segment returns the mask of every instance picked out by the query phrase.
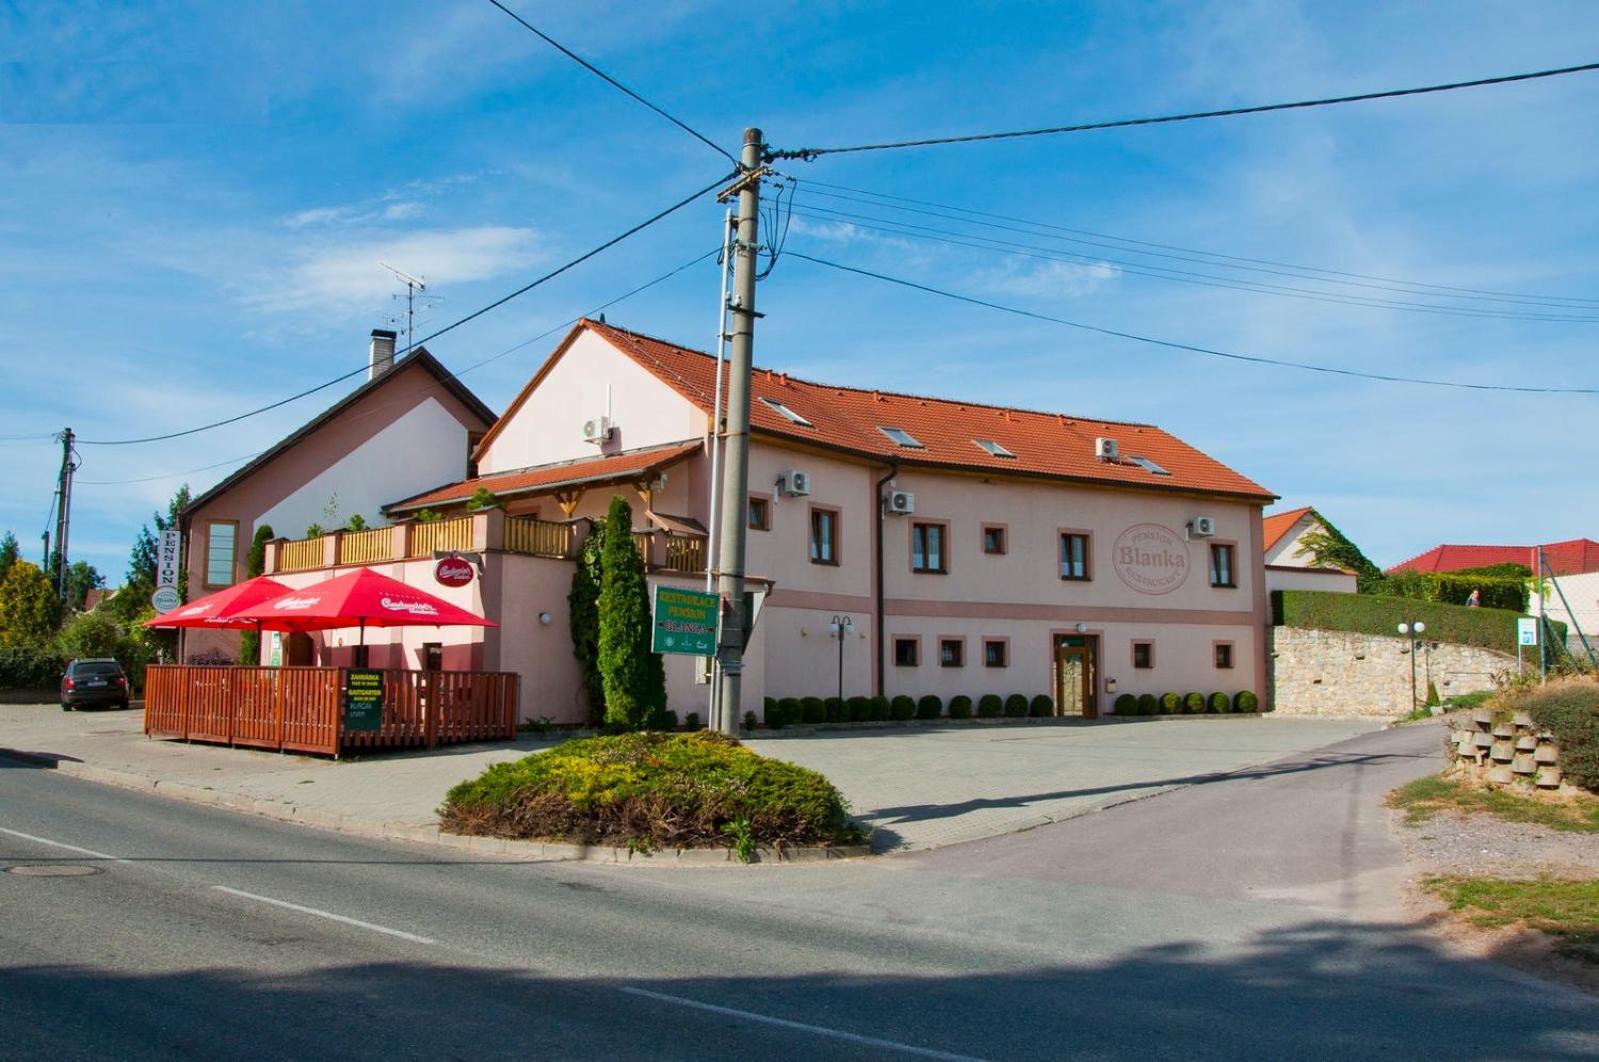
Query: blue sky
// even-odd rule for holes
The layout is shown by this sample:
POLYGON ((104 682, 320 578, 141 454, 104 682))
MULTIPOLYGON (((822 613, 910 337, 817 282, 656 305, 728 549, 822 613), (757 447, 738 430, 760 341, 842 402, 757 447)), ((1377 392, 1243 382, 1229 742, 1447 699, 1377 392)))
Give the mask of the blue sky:
MULTIPOLYGON (((5 437, 73 428, 84 438, 121 439, 221 419, 359 366, 367 333, 395 314, 394 282, 377 260, 427 276, 443 301, 418 329, 450 322, 717 177, 725 160, 561 57, 484 1, 0 4, 0 359, 5 437)), ((817 3, 760 6, 745 34, 742 4, 530 4, 512 4, 551 34, 733 150, 749 123, 785 148, 1016 128, 1408 86, 1599 59, 1599 14, 1590 3, 817 3)), ((1591 278, 1599 250, 1599 74, 1506 87, 1241 119, 786 163, 795 176, 1179 247, 1417 282, 1562 299, 1599 299, 1591 278)), ((785 258, 761 287, 757 362, 815 378, 1161 424, 1275 490, 1286 505, 1315 504, 1385 565, 1442 541, 1526 542, 1599 534, 1599 499, 1590 488, 1594 397, 1475 393, 1349 380, 1171 352, 941 300, 785 258)), ((1424 313, 1177 282, 1129 272, 1150 267, 1458 308, 1599 317, 1586 310, 1405 296, 1061 243, 991 229, 986 235, 1085 255, 1075 259, 1012 256, 864 228, 949 222, 822 196, 802 182, 788 247, 1052 315, 1199 345, 1366 370, 1494 383, 1599 386, 1590 350, 1598 323, 1424 313)), ((184 480, 199 491, 333 401, 333 390, 226 428, 148 447, 84 447, 72 551, 119 581, 135 529, 184 480)), ((498 354, 717 245, 721 211, 709 200, 429 346, 456 370, 498 354)), ((717 271, 707 262, 608 311, 612 321, 705 348, 713 338, 717 271)), ((36 553, 57 466, 49 441, 0 441, 0 522, 36 553)), ((463 377, 493 408, 502 407, 554 342, 542 339, 463 377)))

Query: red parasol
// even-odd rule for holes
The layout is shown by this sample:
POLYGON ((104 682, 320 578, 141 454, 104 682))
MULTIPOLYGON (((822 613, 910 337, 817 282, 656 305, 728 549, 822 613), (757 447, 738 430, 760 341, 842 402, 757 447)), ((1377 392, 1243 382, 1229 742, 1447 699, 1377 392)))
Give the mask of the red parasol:
POLYGON ((240 612, 282 595, 291 588, 266 576, 259 576, 181 605, 178 608, 145 621, 146 627, 175 628, 258 629, 258 620, 239 618, 240 612))
POLYGON ((260 622, 267 629, 285 629, 303 631, 355 627, 369 627, 469 625, 494 627, 498 624, 400 581, 363 567, 304 588, 292 590, 237 614, 237 618, 260 622))

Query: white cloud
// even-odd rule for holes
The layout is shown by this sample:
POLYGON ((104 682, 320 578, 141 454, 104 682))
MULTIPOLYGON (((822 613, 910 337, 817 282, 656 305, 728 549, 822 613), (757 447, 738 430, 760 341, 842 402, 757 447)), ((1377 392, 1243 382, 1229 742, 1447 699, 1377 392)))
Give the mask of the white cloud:
POLYGON ((425 208, 421 202, 413 200, 394 202, 382 210, 382 217, 386 220, 405 220, 419 216, 425 208))
POLYGON ((336 309, 368 306, 394 291, 395 277, 379 263, 384 261, 435 284, 457 284, 488 279, 528 266, 540 257, 540 237, 534 229, 502 226, 482 226, 469 228, 426 230, 389 238, 326 246, 300 254, 300 260, 288 269, 288 281, 274 284, 252 300, 257 308, 275 311, 305 309, 336 309))
POLYGON ((1036 298, 1074 298, 1094 292, 1121 274, 1121 269, 1107 263, 1078 264, 1056 261, 1048 261, 1034 266, 1022 267, 1011 264, 1002 270, 990 271, 982 276, 983 285, 994 291, 1036 298))
POLYGON ((862 243, 906 249, 923 246, 899 237, 886 235, 866 229, 849 222, 812 222, 800 217, 793 217, 790 226, 790 233, 841 244, 862 243))

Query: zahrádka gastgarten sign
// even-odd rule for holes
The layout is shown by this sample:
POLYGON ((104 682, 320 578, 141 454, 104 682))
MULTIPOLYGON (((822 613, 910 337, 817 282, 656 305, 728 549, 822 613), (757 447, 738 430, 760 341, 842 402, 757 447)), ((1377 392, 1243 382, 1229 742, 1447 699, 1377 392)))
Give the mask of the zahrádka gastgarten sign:
POLYGON ((1177 532, 1158 524, 1142 523, 1127 528, 1116 540, 1112 549, 1112 565, 1118 576, 1127 586, 1141 593, 1152 595, 1163 595, 1176 590, 1186 582, 1191 568, 1187 541, 1177 532))

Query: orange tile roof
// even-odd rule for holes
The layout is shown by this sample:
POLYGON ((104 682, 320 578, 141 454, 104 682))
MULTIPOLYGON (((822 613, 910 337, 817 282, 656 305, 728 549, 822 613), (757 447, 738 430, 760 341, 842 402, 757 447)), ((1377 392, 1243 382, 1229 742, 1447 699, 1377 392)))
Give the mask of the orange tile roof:
MULTIPOLYGON (((796 440, 882 460, 897 459, 901 464, 1059 478, 1161 490, 1223 494, 1264 502, 1276 498, 1270 491, 1157 427, 811 382, 767 369, 755 370, 752 391, 752 430, 757 434, 796 440), (1122 459, 1115 464, 1095 459, 1093 442, 1098 435, 1117 439, 1122 459), (922 444, 920 448, 901 447, 884 435, 879 427, 902 428, 922 444), (760 399, 777 401, 811 422, 809 427, 794 423, 760 399), (980 448, 975 439, 995 440, 1015 457, 997 457, 980 448), (1135 456, 1149 459, 1171 473, 1159 476, 1129 460, 1135 456)), ((713 356, 615 326, 584 319, 572 331, 588 330, 602 336, 707 413, 712 409, 716 373, 713 356)), ((501 419, 508 420, 520 406, 526 390, 501 419)))
POLYGON ((461 480, 385 506, 385 512, 399 512, 433 506, 445 506, 467 501, 478 488, 484 488, 501 497, 524 493, 553 491, 568 485, 597 484, 647 476, 701 450, 702 442, 694 441, 675 445, 527 468, 461 480))
POLYGON ((1307 506, 1278 513, 1266 514, 1263 518, 1263 549, 1270 550, 1282 539, 1305 514, 1313 512, 1312 507, 1307 506))

